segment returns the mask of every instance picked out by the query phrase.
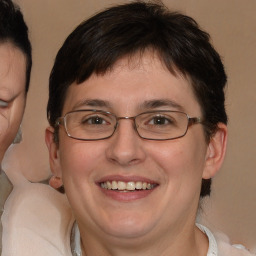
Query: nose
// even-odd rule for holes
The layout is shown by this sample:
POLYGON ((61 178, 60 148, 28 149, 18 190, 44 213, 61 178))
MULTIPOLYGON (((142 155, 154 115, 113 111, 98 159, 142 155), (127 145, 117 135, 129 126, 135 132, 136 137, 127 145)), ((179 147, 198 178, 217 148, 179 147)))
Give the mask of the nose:
POLYGON ((145 158, 145 152, 143 146, 143 139, 139 137, 134 127, 134 120, 122 118, 123 119, 119 119, 117 127, 115 132, 113 136, 109 139, 110 143, 106 152, 107 158, 111 161, 124 166, 128 166, 142 162, 145 158))

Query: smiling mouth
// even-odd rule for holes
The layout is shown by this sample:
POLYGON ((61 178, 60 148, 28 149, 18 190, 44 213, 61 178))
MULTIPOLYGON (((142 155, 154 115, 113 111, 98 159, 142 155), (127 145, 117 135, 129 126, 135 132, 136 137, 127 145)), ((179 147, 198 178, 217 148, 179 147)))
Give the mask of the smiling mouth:
POLYGON ((144 190, 151 190, 157 186, 157 184, 153 184, 151 183, 138 181, 134 182, 132 181, 128 182, 120 181, 107 181, 105 182, 101 182, 100 184, 101 188, 109 190, 116 190, 122 192, 128 192, 144 190))

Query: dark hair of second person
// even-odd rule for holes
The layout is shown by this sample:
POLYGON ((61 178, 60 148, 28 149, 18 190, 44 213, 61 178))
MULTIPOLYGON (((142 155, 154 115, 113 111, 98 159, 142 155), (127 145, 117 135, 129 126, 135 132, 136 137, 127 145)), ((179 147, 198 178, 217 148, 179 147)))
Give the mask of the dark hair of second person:
POLYGON ((28 36, 28 29, 21 12, 18 6, 17 6, 9 0, 1 0, 0 3, 0 43, 11 42, 15 46, 19 48, 25 55, 27 60, 26 79, 26 93, 29 88, 31 69, 32 65, 32 60, 31 45, 28 36))

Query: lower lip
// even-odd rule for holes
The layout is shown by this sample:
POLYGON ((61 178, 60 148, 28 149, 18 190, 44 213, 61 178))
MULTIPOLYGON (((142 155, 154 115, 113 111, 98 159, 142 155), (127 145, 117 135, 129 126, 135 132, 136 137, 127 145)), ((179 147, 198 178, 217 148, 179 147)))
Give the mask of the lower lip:
POLYGON ((148 190, 144 190, 126 191, 112 190, 104 189, 100 187, 101 191, 107 196, 115 200, 120 201, 127 202, 141 199, 146 197, 150 195, 156 188, 155 188, 148 190))

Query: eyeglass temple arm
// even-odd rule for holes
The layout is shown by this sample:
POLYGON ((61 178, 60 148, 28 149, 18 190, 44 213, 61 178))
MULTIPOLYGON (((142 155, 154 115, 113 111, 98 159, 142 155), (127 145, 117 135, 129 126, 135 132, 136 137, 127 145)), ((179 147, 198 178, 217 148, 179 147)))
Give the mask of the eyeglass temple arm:
POLYGON ((55 127, 57 127, 63 123, 64 117, 58 117, 60 118, 56 119, 55 123, 55 127))
POLYGON ((196 117, 190 118, 189 116, 189 125, 198 124, 198 123, 202 123, 202 119, 200 117, 196 117))

